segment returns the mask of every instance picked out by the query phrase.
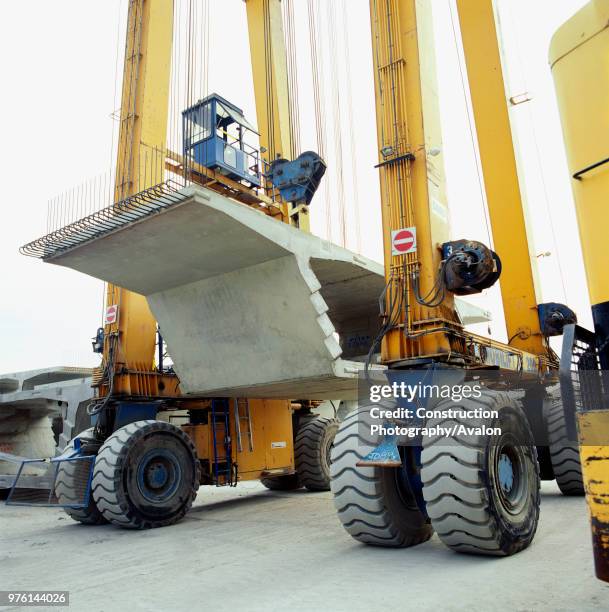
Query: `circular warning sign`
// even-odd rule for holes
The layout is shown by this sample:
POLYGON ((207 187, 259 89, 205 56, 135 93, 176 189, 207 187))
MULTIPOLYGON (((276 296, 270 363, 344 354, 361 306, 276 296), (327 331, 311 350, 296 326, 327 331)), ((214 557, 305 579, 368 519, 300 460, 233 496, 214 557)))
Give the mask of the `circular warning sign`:
POLYGON ((106 309, 104 323, 107 325, 116 323, 118 316, 118 305, 109 305, 106 309))
POLYGON ((402 255, 414 252, 417 250, 416 234, 416 228, 413 227, 409 228, 403 228, 392 232, 392 255, 402 255))

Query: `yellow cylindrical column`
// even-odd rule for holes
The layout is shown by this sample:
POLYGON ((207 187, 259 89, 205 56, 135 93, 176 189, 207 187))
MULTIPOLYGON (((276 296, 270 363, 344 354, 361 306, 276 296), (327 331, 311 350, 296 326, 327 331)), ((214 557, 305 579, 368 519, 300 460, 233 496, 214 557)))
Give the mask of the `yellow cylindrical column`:
MULTIPOLYGON (((164 153, 168 121, 173 25, 173 1, 161 0, 130 0, 129 7, 124 66, 116 173, 115 202, 119 202, 162 181, 164 169, 164 153)), ((136 395, 151 394, 156 388, 156 378, 138 374, 131 376, 128 371, 151 372, 154 368, 156 333, 156 322, 149 308, 145 297, 109 284, 105 304, 118 312, 105 326, 106 340, 104 350, 104 361, 112 360, 116 373, 112 390, 113 394, 136 395)), ((100 390, 104 394, 111 391, 107 385, 100 390)))
MULTIPOLYGON (((582 248, 602 369, 609 370, 609 276, 607 272, 607 232, 609 224, 609 210, 607 206, 609 186, 609 5, 605 0, 593 0, 555 33, 550 52, 550 60, 554 76, 575 200, 582 248)), ((584 411, 578 415, 582 465, 590 514, 597 576, 601 579, 609 582, 609 412, 605 406, 584 406, 584 411)))
POLYGON ((412 286, 412 275, 418 270, 421 293, 425 295, 433 291, 441 260, 440 245, 449 239, 448 217, 442 149, 441 128, 437 90, 432 20, 432 3, 425 0, 370 0, 371 24, 375 88, 385 267, 387 280, 390 285, 387 317, 398 321, 384 337, 382 356, 385 363, 394 363, 406 358, 445 355, 451 352, 450 340, 444 330, 445 321, 455 322, 453 296, 449 293, 439 307, 427 307, 417 303, 412 286), (398 230, 416 227, 416 252, 395 255, 392 251, 392 233, 398 230))
MULTIPOLYGON (((278 158, 291 158, 293 154, 293 145, 290 128, 290 115, 287 58, 280 0, 246 0, 251 59, 258 125, 263 160, 269 164, 278 158)), ((283 205, 284 220, 304 231, 310 231, 309 213, 307 207, 294 213, 293 206, 283 205)))
POLYGON ((503 75, 498 37, 492 0, 457 0, 460 23, 485 189, 495 248, 504 264, 500 281, 507 331, 511 345, 537 355, 547 354, 547 343, 541 332, 537 308, 537 299, 527 233, 526 212, 520 187, 503 75))

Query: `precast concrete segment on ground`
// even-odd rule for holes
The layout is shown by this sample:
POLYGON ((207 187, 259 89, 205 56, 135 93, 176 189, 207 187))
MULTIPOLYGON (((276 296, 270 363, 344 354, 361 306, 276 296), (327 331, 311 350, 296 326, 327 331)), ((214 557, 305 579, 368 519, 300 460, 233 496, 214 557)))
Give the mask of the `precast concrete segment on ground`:
POLYGON ((129 611, 207 610, 296 611, 461 610, 486 612, 490 610, 583 611, 608 609, 609 585, 595 579, 585 499, 562 497, 554 483, 542 484, 542 510, 538 532, 530 548, 512 557, 499 559, 455 554, 434 537, 427 543, 408 549, 386 549, 366 546, 353 541, 339 524, 330 493, 269 492, 258 483, 248 481, 234 489, 201 487, 193 509, 177 526, 140 532, 117 529, 111 526, 87 527, 71 521, 61 510, 0 506, 0 589, 37 589, 70 590, 70 610, 129 611))
MULTIPOLYGON (((56 443, 52 425, 53 418, 62 419, 62 430, 59 435, 58 448, 63 449, 75 433, 80 432, 89 420, 86 414, 86 404, 93 396, 91 385, 92 370, 88 368, 62 367, 48 368, 4 374, 0 374, 0 453, 32 458, 51 457, 56 454, 56 443)), ((0 490, 12 487, 20 465, 0 458, 0 490)))
MULTIPOLYGON (((183 391, 187 394, 260 398, 354 399, 357 392, 357 375, 379 329, 379 299, 385 284, 382 265, 329 242, 289 226, 261 212, 207 189, 191 186, 171 198, 176 202, 136 221, 127 221, 116 230, 44 259, 145 295, 169 348, 183 391)), ((460 305, 467 323, 488 320, 487 314, 467 304, 460 305)))

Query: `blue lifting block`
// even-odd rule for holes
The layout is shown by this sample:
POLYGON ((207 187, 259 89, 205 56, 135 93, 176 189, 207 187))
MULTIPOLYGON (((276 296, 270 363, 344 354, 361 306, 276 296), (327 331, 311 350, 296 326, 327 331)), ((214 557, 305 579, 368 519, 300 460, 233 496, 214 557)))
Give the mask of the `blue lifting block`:
POLYGON ((326 171, 327 166, 323 160, 317 153, 309 151, 303 153, 295 160, 278 159, 271 163, 271 167, 268 176, 272 183, 279 191, 281 196, 285 201, 298 204, 302 203, 309 205, 326 171))

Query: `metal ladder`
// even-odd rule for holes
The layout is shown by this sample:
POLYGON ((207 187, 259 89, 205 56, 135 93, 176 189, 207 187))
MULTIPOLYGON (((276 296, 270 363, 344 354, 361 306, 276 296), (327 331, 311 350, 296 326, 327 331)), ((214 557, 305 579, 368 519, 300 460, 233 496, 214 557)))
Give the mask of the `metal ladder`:
POLYGON ((213 476, 213 481, 216 486, 236 486, 236 478, 233 478, 232 445, 230 430, 230 420, 229 399, 214 399, 211 403, 211 420, 213 447, 213 464, 212 468, 213 476), (218 425, 221 425, 221 433, 223 437, 222 441, 218 441, 218 425), (220 453, 222 448, 224 452, 223 456, 220 453))
POLYGON ((253 452, 254 448, 251 415, 249 401, 248 399, 242 399, 234 398, 234 415, 238 449, 239 453, 243 451, 241 427, 241 422, 244 420, 247 426, 246 433, 248 439, 249 451, 253 452), (244 414, 241 414, 240 407, 240 403, 244 406, 245 410, 244 414))

